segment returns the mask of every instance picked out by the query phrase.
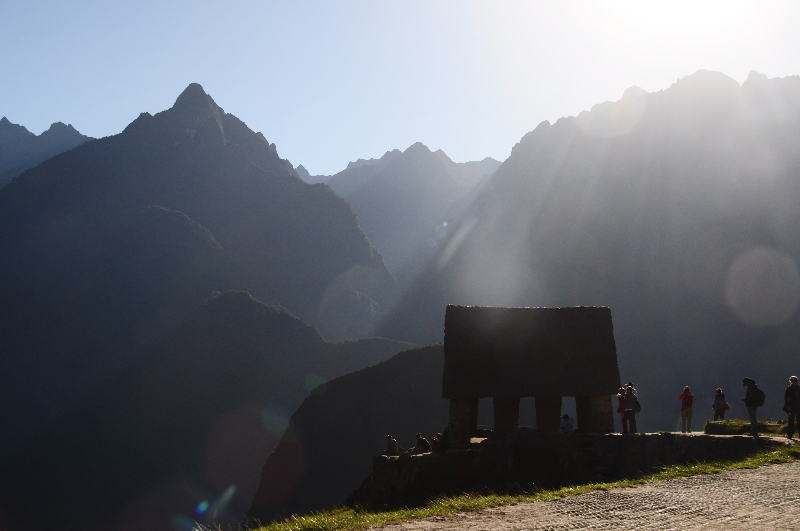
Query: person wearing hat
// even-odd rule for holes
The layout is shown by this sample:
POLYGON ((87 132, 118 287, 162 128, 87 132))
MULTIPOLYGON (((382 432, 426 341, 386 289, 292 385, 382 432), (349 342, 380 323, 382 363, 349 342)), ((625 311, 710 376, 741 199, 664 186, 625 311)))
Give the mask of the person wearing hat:
MULTIPOLYGON (((788 429, 788 438, 792 440, 795 430, 795 422, 800 411, 800 385, 798 385, 798 376, 790 376, 790 384, 785 391, 784 396, 785 405, 783 409, 789 414, 787 431, 788 429)), ((798 426, 798 432, 800 435, 800 426, 798 426)))
POLYGON ((691 427, 692 415, 692 409, 694 397, 690 390, 689 386, 685 386, 683 393, 678 397, 681 402, 681 429, 682 433, 688 433, 692 431, 691 427))

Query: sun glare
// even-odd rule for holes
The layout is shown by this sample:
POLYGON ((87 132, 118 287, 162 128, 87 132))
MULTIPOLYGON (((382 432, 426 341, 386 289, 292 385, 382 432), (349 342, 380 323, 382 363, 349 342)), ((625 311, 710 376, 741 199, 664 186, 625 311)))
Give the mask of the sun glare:
POLYGON ((673 2, 667 3, 645 2, 629 2, 606 2, 595 5, 592 10, 606 31, 609 38, 624 42, 637 43, 642 46, 668 47, 672 49, 699 46, 714 46, 737 37, 746 25, 757 19, 757 5, 737 2, 673 2))

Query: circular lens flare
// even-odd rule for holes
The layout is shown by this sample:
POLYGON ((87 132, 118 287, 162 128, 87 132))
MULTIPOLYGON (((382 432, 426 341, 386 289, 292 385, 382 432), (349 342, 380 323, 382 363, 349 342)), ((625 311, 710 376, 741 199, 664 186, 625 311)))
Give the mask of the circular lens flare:
POLYGON ((754 247, 741 255, 730 265, 725 284, 725 297, 728 304, 742 322, 753 327, 784 325, 794 313, 800 303, 800 275, 796 264, 792 258, 773 249, 762 247, 754 247))

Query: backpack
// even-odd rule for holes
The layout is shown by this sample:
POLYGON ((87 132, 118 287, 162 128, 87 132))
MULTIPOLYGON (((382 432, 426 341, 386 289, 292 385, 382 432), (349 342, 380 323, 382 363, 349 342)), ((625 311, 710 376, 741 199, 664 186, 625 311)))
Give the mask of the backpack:
POLYGON ((634 397, 633 400, 632 409, 637 413, 641 412, 641 408, 638 398, 634 397))
POLYGON ((756 407, 761 407, 764 405, 765 401, 765 395, 764 391, 756 387, 754 390, 754 398, 756 407))
POLYGON ((692 407, 694 396, 690 394, 690 395, 686 396, 682 401, 682 405, 685 409, 686 408, 692 407))

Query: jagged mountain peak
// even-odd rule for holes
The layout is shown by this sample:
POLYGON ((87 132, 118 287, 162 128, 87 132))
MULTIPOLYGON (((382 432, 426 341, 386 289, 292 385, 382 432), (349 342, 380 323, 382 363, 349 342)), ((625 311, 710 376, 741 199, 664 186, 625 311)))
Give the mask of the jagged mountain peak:
POLYGON ((173 108, 183 108, 197 106, 204 107, 209 106, 209 102, 215 105, 212 98, 206 93, 201 85, 197 83, 190 83, 178 97, 175 102, 173 108))
POLYGON ((409 155, 426 155, 431 153, 430 149, 426 145, 421 142, 416 142, 407 148, 402 154, 409 155))
POLYGON ((0 121, 0 142, 7 142, 16 140, 22 138, 32 138, 36 136, 25 128, 24 126, 12 123, 4 116, 0 121))

